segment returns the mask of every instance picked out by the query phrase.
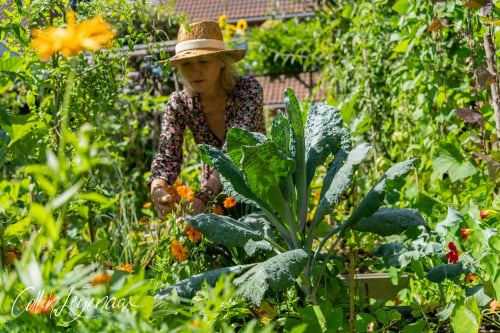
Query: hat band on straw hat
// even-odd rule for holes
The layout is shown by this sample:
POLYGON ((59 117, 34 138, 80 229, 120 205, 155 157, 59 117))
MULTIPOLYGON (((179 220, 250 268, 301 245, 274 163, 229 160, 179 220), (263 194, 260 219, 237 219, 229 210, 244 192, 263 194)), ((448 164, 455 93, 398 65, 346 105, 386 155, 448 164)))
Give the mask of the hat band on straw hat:
POLYGON ((187 50, 198 49, 211 49, 224 50, 225 46, 224 42, 220 40, 210 39, 196 39, 194 40, 190 40, 181 42, 175 45, 175 51, 177 53, 182 52, 187 50))

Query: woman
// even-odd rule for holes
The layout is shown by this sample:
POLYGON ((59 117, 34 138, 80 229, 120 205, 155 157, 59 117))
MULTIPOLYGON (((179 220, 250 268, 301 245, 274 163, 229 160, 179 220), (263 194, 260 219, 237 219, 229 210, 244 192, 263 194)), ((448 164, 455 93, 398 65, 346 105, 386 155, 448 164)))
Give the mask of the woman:
MULTIPOLYGON (((157 153, 153 157, 150 184, 152 198, 160 219, 165 219, 165 215, 174 209, 175 199, 167 191, 166 186, 174 184, 179 175, 182 164, 182 145, 185 126, 189 127, 197 144, 208 144, 220 149, 224 149, 226 132, 233 127, 240 127, 250 131, 265 133, 265 128, 262 110, 263 104, 262 86, 253 78, 238 76, 234 63, 244 58, 245 50, 235 49, 225 49, 221 31, 217 22, 209 21, 202 21, 190 25, 189 31, 182 25, 178 34, 175 56, 169 59, 180 74, 184 87, 184 91, 172 93, 162 117, 161 134, 157 153)), ((197 214, 205 211, 208 203, 221 191, 222 187, 218 173, 211 167, 202 163, 201 187, 191 202, 191 214, 197 214)))

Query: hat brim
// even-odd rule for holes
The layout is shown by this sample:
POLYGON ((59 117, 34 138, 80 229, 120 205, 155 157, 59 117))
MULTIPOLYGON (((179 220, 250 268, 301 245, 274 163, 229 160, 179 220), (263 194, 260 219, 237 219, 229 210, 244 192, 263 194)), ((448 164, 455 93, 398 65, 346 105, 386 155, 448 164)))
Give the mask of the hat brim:
POLYGON ((246 51, 245 49, 234 49, 224 50, 202 49, 197 49, 193 50, 187 50, 177 54, 169 59, 160 61, 157 63, 163 63, 169 61, 175 66, 178 61, 188 59, 194 58, 205 55, 220 54, 226 54, 232 57, 234 60, 236 62, 244 58, 246 51))

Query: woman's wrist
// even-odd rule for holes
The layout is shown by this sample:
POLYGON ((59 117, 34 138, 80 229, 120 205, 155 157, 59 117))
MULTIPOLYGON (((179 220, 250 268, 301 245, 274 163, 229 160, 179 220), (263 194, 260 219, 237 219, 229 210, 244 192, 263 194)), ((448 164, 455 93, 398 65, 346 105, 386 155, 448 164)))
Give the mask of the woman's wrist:
POLYGON ((214 200, 216 196, 215 192, 209 187, 207 186, 202 186, 199 191, 196 192, 195 197, 196 198, 200 200, 206 205, 208 205, 209 202, 214 200))

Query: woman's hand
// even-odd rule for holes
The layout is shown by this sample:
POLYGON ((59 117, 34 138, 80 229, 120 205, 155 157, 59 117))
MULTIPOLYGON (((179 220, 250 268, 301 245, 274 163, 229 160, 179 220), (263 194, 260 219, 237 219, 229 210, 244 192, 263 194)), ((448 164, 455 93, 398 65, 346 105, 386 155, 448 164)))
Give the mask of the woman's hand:
POLYGON ((189 201, 184 204, 182 211, 182 216, 185 213, 192 215, 195 215, 203 213, 206 211, 206 207, 205 203, 201 200, 195 197, 192 201, 189 201))
POLYGON ((151 184, 151 194, 153 203, 157 211, 158 215, 161 220, 165 220, 165 215, 169 213, 174 209, 175 205, 175 199, 166 189, 166 185, 167 185, 165 181, 161 179, 154 179, 151 184))

